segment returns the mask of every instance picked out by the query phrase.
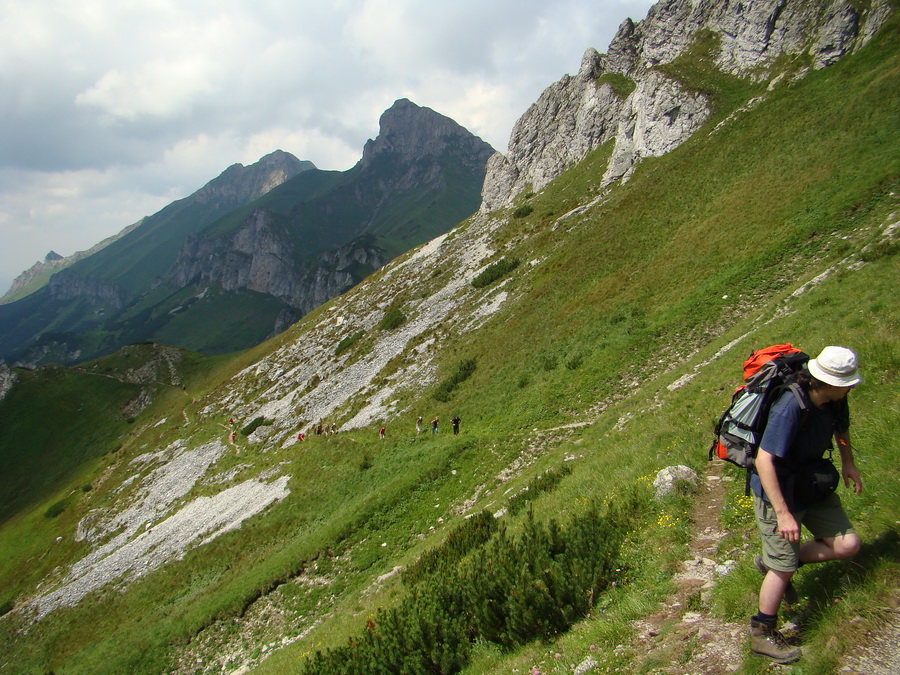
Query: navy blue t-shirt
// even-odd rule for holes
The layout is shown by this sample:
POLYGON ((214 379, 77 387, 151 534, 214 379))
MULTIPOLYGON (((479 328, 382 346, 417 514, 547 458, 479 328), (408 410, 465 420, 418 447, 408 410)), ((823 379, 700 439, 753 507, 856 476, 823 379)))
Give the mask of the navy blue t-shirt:
MULTIPOLYGON (((799 403, 792 391, 785 391, 771 407, 767 424, 760 447, 776 457, 774 464, 780 480, 790 472, 791 468, 812 460, 821 458, 832 445, 832 438, 835 432, 846 432, 849 428, 849 408, 846 398, 826 404, 820 408, 809 402, 805 420, 801 420, 803 414, 799 403)), ((751 478, 751 486, 755 494, 765 497, 759 477, 754 471, 751 478)))

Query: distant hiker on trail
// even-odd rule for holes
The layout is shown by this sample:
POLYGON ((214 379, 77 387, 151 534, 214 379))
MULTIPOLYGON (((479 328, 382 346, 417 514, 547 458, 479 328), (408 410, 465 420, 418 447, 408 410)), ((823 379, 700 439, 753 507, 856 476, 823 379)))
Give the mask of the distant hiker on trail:
POLYGON ((318 424, 314 433, 318 436, 323 434, 323 428, 322 424, 318 424))
POLYGON ((454 435, 458 435, 459 431, 460 417, 457 415, 452 418, 451 421, 453 427, 453 431, 454 435))
POLYGON ((305 437, 304 433, 300 432, 297 437, 299 439, 297 440, 301 442, 305 441, 305 437))
POLYGON ((336 432, 336 423, 333 422, 331 425, 330 432, 331 430, 331 434, 335 434, 336 432))
POLYGON ((379 434, 379 438, 383 440, 384 438, 385 440, 386 433, 386 429, 383 425, 380 429, 379 434))
POLYGON ((421 431, 422 420, 422 416, 418 416, 417 420, 416 421, 416 435, 419 435, 421 431))
POLYGON ((437 434, 438 430, 439 418, 436 416, 431 422, 432 435, 433 434, 437 434))
POLYGON ((798 601, 791 580, 798 567, 808 564, 850 558, 859 551, 860 543, 835 490, 840 481, 837 470, 824 455, 831 452, 831 438, 836 439, 841 459, 841 472, 845 485, 853 488, 856 495, 862 492, 861 475, 855 464, 850 441, 847 393, 861 381, 855 352, 842 347, 828 346, 798 376, 798 383, 809 404, 805 413, 794 391, 785 391, 772 406, 756 459, 756 471, 751 478, 757 521, 762 540, 762 555, 756 556, 755 565, 765 577, 760 588, 758 613, 750 619, 751 650, 781 663, 790 663, 800 658, 801 648, 791 646, 776 628, 778 610, 783 598, 788 605, 798 601), (814 539, 801 544, 801 524, 807 528, 814 539))

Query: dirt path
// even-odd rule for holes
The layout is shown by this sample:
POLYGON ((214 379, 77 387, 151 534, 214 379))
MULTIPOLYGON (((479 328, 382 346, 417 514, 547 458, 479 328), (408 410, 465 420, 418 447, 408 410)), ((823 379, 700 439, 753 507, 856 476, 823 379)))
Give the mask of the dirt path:
POLYGON ((689 554, 675 578, 676 591, 668 597, 656 613, 633 622, 638 634, 635 646, 637 661, 650 665, 653 673, 702 674, 717 674, 738 671, 743 660, 746 648, 746 626, 742 623, 727 623, 708 616, 704 602, 706 594, 714 586, 717 566, 721 561, 716 560, 718 542, 726 535, 719 527, 719 515, 725 496, 725 487, 721 478, 723 465, 717 462, 701 480, 700 490, 692 516, 694 536, 691 542, 689 554))
MULTIPOLYGON (((740 671, 748 652, 747 622, 729 623, 709 616, 705 597, 715 584, 717 573, 724 561, 717 559, 719 543, 727 534, 720 529, 719 515, 725 499, 726 487, 722 478, 726 470, 725 464, 716 462, 701 480, 700 491, 692 515, 693 535, 688 556, 675 578, 676 590, 653 615, 632 622, 638 636, 633 645, 637 663, 644 663, 653 674, 710 675, 740 671)), ((876 629, 867 632, 865 646, 855 654, 844 658, 837 672, 852 675, 892 675, 900 672, 900 597, 896 607, 885 612, 885 622, 876 629)), ((791 668, 772 664, 772 668, 786 672, 791 668)))

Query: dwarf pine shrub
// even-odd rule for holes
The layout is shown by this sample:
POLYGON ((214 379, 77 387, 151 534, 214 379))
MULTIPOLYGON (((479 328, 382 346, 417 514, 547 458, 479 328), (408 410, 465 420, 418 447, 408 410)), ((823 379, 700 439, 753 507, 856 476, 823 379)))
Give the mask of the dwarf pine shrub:
POLYGON ((513 211, 512 216, 513 218, 518 219, 526 217, 533 212, 533 208, 530 204, 525 204, 518 207, 513 211))
POLYGON ((459 363, 455 371, 438 385, 433 396, 436 400, 443 402, 449 401, 451 394, 457 386, 469 378, 474 372, 477 366, 477 360, 474 358, 463 361, 459 363))
POLYGON ((497 530, 497 521, 489 511, 483 511, 465 520, 450 533, 442 544, 431 549, 425 553, 402 573, 402 578, 405 584, 412 586, 435 575, 444 573, 454 566, 470 551, 484 544, 497 530))
POLYGON ((271 421, 267 419, 263 416, 259 416, 253 420, 239 431, 243 436, 249 436, 254 431, 261 426, 271 425, 271 421))
POLYGON ((519 266, 520 262, 519 258, 504 258, 499 261, 488 266, 472 280, 471 285, 476 288, 482 288, 491 284, 510 273, 519 266))
POLYGON ((423 578, 397 606, 384 610, 369 618, 365 630, 342 647, 319 651, 305 663, 304 674, 335 673, 424 672, 455 673, 466 667, 476 641, 488 641, 509 650, 537 638, 553 638, 587 615, 597 596, 612 582, 616 570, 626 566, 620 556, 621 545, 643 508, 634 498, 604 513, 596 503, 562 529, 554 520, 546 524, 538 522, 529 510, 521 536, 511 537, 502 525, 485 544, 477 546, 454 564, 442 567, 439 573, 423 578))
POLYGON ((365 332, 363 331, 357 331, 357 332, 342 339, 338 344, 333 355, 338 356, 345 351, 362 338, 365 332))
POLYGON ((44 513, 44 517, 50 519, 56 518, 60 515, 67 509, 71 502, 71 497, 65 497, 48 507, 44 513))
POLYGON ((406 318, 402 312, 399 309, 395 308, 385 314, 378 327, 382 330, 394 330, 405 322, 406 318))
POLYGON ((549 492, 556 488, 562 479, 567 475, 571 473, 571 467, 564 465, 557 469, 551 469, 531 480, 526 488, 511 497, 508 503, 507 509, 510 514, 515 514, 520 512, 541 493, 549 492))

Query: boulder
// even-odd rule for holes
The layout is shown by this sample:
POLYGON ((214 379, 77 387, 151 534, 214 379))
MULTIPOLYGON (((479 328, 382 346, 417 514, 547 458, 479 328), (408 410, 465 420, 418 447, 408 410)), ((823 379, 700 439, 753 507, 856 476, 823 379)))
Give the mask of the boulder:
POLYGON ((686 466, 680 465, 665 468, 659 471, 654 481, 654 487, 656 491, 655 498, 659 500, 672 493, 682 484, 686 484, 692 486, 696 486, 698 481, 698 477, 695 471, 686 466))

